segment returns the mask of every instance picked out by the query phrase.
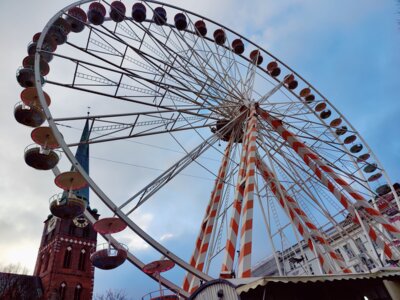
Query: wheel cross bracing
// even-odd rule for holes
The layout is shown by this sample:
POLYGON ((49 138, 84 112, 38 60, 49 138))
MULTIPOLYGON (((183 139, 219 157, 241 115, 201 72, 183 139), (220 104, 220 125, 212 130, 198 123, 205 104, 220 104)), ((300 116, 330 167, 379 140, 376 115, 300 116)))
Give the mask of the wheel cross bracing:
MULTIPOLYGON (((280 274, 284 275, 285 254, 297 244, 301 250, 301 237, 309 245, 322 272, 329 274, 353 271, 334 249, 335 242, 327 232, 332 227, 344 240, 355 240, 342 220, 349 220, 364 230, 366 238, 378 251, 366 254, 377 266, 387 259, 394 260, 399 257, 398 250, 393 246, 391 236, 399 238, 399 229, 384 216, 375 202, 381 200, 379 192, 383 187, 393 194, 395 203, 399 205, 399 199, 386 173, 364 140, 338 110, 307 81, 277 58, 243 36, 218 23, 183 9, 155 1, 142 1, 148 15, 142 22, 128 15, 117 23, 107 16, 101 24, 85 22, 83 31, 79 34, 67 33, 68 39, 54 51, 45 48, 46 36, 51 34, 60 17, 73 22, 79 20, 69 12, 72 7, 86 8, 91 1, 80 1, 63 9, 48 22, 37 42, 34 70, 34 83, 43 112, 61 149, 77 171, 82 174, 99 201, 127 224, 131 231, 162 255, 172 260, 186 272, 182 288, 168 280, 160 280, 166 287, 186 297, 203 282, 215 277, 251 277, 252 259, 260 245, 274 256, 280 274), (154 209, 153 202, 159 203, 160 195, 193 170, 214 178, 215 184, 198 233, 193 254, 190 259, 177 248, 168 250, 152 230, 146 230, 137 224, 138 212, 154 209), (131 157, 120 147, 137 143, 148 144, 154 148, 184 154, 177 161, 163 168, 163 172, 141 188, 126 188, 125 198, 106 196, 113 193, 102 177, 93 173, 89 177, 70 150, 82 143, 90 144, 92 151, 114 156, 106 160, 122 164, 131 157), (72 131, 86 121, 90 120, 91 136, 87 141, 81 142, 72 131), (39 64, 47 54, 53 57, 51 73, 44 79, 39 64), (175 13, 183 13, 187 24, 183 29, 168 18, 175 13), (51 113, 43 91, 44 87, 61 99, 53 101, 51 113), (168 19, 162 23, 154 10, 159 6, 166 8, 168 19), (259 221, 263 214, 265 222, 264 236, 268 237, 269 245, 261 237, 259 221), (89 106, 95 109, 95 114, 83 116, 75 114, 89 106), (171 150, 163 144, 169 137, 178 147, 171 150), (204 34, 200 19, 214 35, 204 34), (225 151, 220 151, 217 143, 226 143, 225 151), (251 53, 247 54, 234 45, 241 45, 251 53), (67 94, 72 95, 66 105, 67 94), (219 167, 215 159, 222 161, 219 167)), ((128 257, 137 266, 144 266, 132 250, 128 257)), ((25 80, 22 73, 17 79, 23 87, 29 88, 25 80)), ((118 174, 104 165, 110 179, 118 174)), ((310 261, 302 265, 304 272, 309 273, 310 261)), ((186 198, 199 201, 191 192, 186 198)), ((105 7, 111 7, 107 1, 99 1, 105 7)), ((52 169, 58 175, 59 166, 52 169)))

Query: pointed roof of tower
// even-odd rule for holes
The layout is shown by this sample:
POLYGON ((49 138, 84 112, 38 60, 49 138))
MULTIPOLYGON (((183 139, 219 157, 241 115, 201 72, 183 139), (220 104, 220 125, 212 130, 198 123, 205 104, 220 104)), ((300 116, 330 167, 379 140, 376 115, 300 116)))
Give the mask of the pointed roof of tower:
MULTIPOLYGON (((88 175, 89 173, 89 145, 90 144, 86 143, 89 139, 90 133, 91 132, 89 126, 89 119, 87 119, 81 136, 80 143, 78 147, 76 152, 75 157, 84 170, 85 170, 88 175)), ((84 198, 88 203, 88 207, 89 205, 89 187, 88 187, 81 189, 74 192, 77 196, 84 198)))

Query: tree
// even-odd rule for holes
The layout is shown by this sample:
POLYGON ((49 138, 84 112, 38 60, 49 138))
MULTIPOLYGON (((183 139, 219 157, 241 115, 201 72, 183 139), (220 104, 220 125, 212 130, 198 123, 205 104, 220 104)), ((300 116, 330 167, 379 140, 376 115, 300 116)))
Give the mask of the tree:
POLYGON ((24 266, 21 265, 21 263, 13 264, 12 263, 4 266, 0 264, 0 272, 7 273, 19 274, 23 275, 27 275, 28 273, 28 268, 24 266))
POLYGON ((36 286, 35 277, 27 275, 28 269, 24 267, 19 263, 17 264, 9 264, 4 266, 0 264, 0 299, 17 299, 22 300, 27 299, 39 299, 38 290, 37 292, 36 286))
POLYGON ((110 289, 105 292, 105 293, 100 295, 96 295, 94 298, 94 300, 128 300, 128 298, 125 291, 119 290, 112 290, 110 289))

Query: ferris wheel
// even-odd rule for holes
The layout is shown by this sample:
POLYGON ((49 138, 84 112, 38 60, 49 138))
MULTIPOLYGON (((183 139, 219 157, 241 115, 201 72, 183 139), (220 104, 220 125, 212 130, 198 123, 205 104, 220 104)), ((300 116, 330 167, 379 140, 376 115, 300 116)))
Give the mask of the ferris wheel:
MULTIPOLYGON (((216 278, 251 277, 255 260, 268 255, 273 255, 281 276, 285 275, 279 266, 286 259, 282 254, 295 245, 307 244, 324 274, 350 273, 350 268, 333 247, 335 241, 326 232, 333 229, 344 239, 353 239, 343 219, 360 226, 377 253, 369 257, 379 265, 381 258, 393 260, 400 258, 399 250, 392 243, 393 238, 400 238, 400 230, 382 214, 376 202, 384 194, 393 193, 396 205, 400 208, 400 201, 387 174, 366 142, 344 116, 318 90, 281 60, 244 36, 212 20, 176 6, 149 0, 134 3, 83 0, 65 7, 48 22, 41 33, 35 34, 28 48, 28 54, 17 74, 17 80, 24 89, 14 111, 16 121, 34 128, 31 135, 35 144, 26 148, 25 159, 28 165, 41 170, 52 170, 56 176, 55 182, 64 192, 52 200, 50 210, 61 218, 74 218, 87 209, 87 201, 73 192, 88 185, 93 193, 91 203, 105 207, 99 214, 114 216, 99 224, 101 234, 117 233, 127 226, 124 232, 140 237, 154 252, 172 261, 181 271, 182 279, 178 283, 155 274, 161 284, 185 297, 198 288, 202 282, 216 278), (157 229, 168 229, 170 236, 184 236, 183 228, 193 231, 196 227, 196 239, 183 238, 173 244, 155 236, 157 229), (90 145, 91 174, 73 153, 80 145, 90 145), (139 226, 140 212, 150 211, 155 221, 145 226, 139 226), (130 170, 133 164, 143 167, 146 163, 153 174, 140 169, 130 170), (80 133, 85 125, 91 134, 82 139, 80 133), (192 248, 190 255, 181 250, 192 248), (84 113, 91 106, 91 114, 84 113), (60 159, 62 153, 68 159, 60 159)), ((113 247, 115 259, 111 259, 106 247, 96 252, 95 260, 99 265, 107 259, 107 269, 119 266, 126 258, 140 269, 146 267, 135 252, 122 246, 117 235, 109 238, 108 249, 113 247)))

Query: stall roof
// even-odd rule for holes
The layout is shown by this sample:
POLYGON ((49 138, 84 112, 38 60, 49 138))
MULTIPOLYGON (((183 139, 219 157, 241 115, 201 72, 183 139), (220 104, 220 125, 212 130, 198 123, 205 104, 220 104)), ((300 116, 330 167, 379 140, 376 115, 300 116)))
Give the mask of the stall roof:
POLYGON ((304 276, 297 276, 275 277, 266 276, 268 277, 263 277, 236 279, 229 279, 230 282, 237 286, 237 292, 239 295, 243 293, 247 292, 251 289, 254 289, 260 286, 266 286, 267 284, 272 282, 277 283, 296 283, 317 282, 321 282, 343 280, 371 279, 378 278, 384 278, 396 276, 400 277, 400 268, 378 268, 369 273, 341 274, 337 275, 304 276))

